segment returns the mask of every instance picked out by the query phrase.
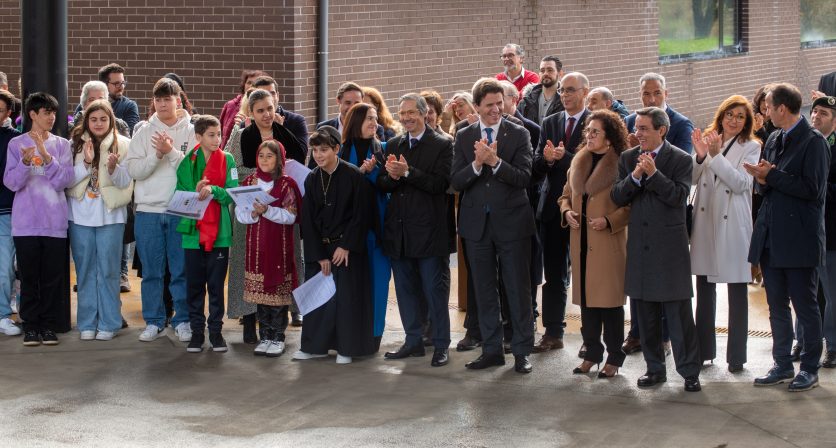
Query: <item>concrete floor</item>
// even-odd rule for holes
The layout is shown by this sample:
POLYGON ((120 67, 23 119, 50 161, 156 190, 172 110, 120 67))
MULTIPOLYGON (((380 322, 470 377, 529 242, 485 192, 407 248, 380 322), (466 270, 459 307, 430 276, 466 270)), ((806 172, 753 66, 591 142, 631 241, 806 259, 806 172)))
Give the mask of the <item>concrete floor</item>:
MULTIPOLYGON (((517 375, 510 366, 479 372, 467 371, 463 364, 479 354, 451 352, 450 366, 430 368, 430 357, 384 362, 382 352, 396 348, 402 340, 396 307, 391 300, 381 355, 342 366, 334 364, 334 358, 297 362, 288 355, 298 348, 299 329, 288 330, 288 353, 277 359, 256 358, 241 340, 241 326, 227 320, 224 332, 230 344, 229 353, 188 354, 168 328, 165 336, 150 344, 137 341, 142 324, 139 312, 139 281, 133 278, 134 292, 123 295, 125 316, 132 325, 111 342, 81 342, 76 331, 63 335, 58 347, 23 348, 20 338, 0 337, 0 385, 0 446, 26 447, 115 446, 237 447, 310 446, 345 447, 378 446, 462 447, 515 446, 736 447, 836 447, 836 428, 833 423, 836 371, 821 369, 821 388, 793 395, 783 386, 756 390, 750 382, 770 367, 770 338, 749 337, 749 361, 744 372, 733 376, 725 370, 725 336, 718 336, 718 364, 702 369, 703 393, 686 393, 669 357, 669 382, 650 390, 638 390, 634 381, 645 371, 641 354, 629 356, 619 376, 609 381, 572 373, 580 340, 572 306, 565 350, 532 356, 535 371, 530 375, 517 375)), ((762 289, 751 287, 750 328, 767 330, 762 289)), ((455 342, 460 336, 462 313, 451 309, 455 342)), ((723 293, 718 301, 718 327, 724 324, 723 293)))

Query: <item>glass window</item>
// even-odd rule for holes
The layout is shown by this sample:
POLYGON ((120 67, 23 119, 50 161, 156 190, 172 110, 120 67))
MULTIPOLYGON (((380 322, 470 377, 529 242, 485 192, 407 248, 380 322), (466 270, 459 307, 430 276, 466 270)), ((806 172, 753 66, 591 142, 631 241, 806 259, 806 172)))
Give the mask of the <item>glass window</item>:
POLYGON ((738 0, 659 0, 659 53, 661 58, 677 58, 713 54, 736 53, 741 52, 740 37, 740 17, 738 0))
POLYGON ((836 1, 832 0, 800 0, 800 6, 801 38, 802 46, 815 46, 829 42, 836 42, 836 1))

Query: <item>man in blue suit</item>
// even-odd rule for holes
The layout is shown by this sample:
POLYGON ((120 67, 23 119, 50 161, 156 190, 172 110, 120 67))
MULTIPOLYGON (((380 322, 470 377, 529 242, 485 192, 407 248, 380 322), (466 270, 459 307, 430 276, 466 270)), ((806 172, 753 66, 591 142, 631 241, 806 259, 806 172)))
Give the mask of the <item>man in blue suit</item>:
MULTIPOLYGON (((643 107, 657 107, 666 111, 670 122, 670 128, 665 137, 666 141, 690 154, 692 150, 691 135, 695 126, 689 119, 672 108, 667 103, 668 92, 665 78, 659 74, 650 72, 643 75, 640 79, 640 91, 643 107)), ((638 145, 638 141, 634 139, 636 113, 628 115, 625 121, 630 137, 630 146, 638 145)))
POLYGON ((818 268, 825 263, 825 204, 827 181, 831 155, 826 139, 800 115, 802 96, 798 88, 789 84, 776 84, 765 97, 770 121, 780 130, 772 133, 765 144, 763 159, 756 165, 744 164, 744 168, 754 177, 758 191, 764 198, 754 226, 748 258, 750 263, 759 263, 763 271, 773 342, 772 353, 775 365, 765 375, 754 380, 755 386, 768 386, 790 381, 789 391, 802 391, 818 386, 819 359, 822 352, 822 322, 817 300, 818 268), (799 327, 803 330, 800 343, 802 347, 800 371, 795 375, 791 355, 793 329, 790 302, 798 320, 799 327))

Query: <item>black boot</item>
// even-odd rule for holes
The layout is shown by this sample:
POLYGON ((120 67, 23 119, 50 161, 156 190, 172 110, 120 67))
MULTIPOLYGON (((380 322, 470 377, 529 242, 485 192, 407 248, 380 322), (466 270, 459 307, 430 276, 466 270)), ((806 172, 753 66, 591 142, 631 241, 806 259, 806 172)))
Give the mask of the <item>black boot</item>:
POLYGON ((250 344, 255 344, 259 341, 256 332, 256 315, 257 314, 254 313, 243 316, 243 339, 245 343, 250 344))

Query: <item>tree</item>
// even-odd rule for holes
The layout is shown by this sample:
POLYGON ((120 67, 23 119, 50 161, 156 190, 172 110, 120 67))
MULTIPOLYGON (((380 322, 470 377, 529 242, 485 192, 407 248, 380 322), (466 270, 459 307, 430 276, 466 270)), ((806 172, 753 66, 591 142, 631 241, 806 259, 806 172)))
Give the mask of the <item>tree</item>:
POLYGON ((692 0, 692 8, 694 27, 694 38, 701 38, 709 36, 714 23, 718 15, 718 6, 719 0, 692 0))

